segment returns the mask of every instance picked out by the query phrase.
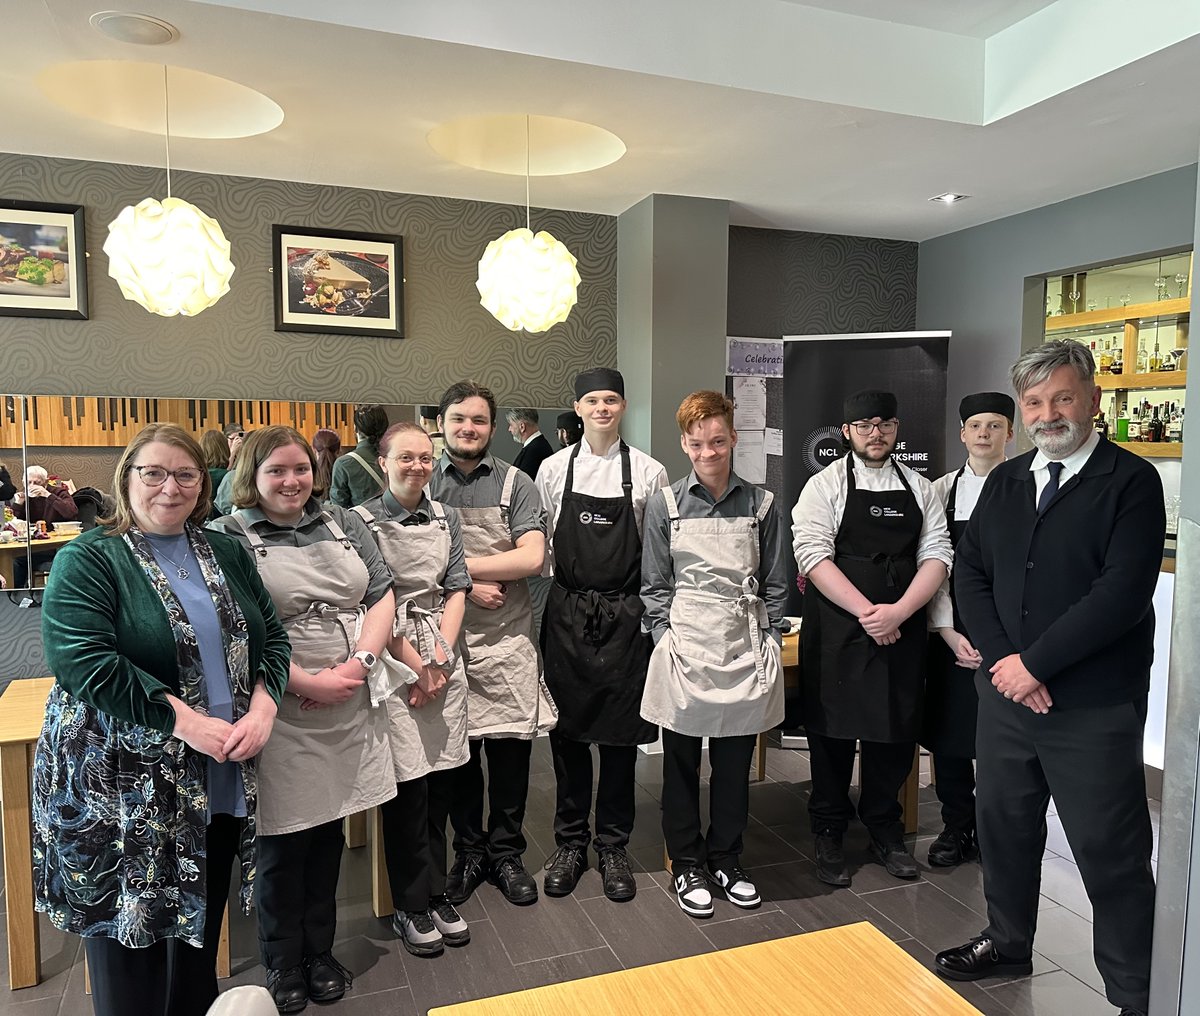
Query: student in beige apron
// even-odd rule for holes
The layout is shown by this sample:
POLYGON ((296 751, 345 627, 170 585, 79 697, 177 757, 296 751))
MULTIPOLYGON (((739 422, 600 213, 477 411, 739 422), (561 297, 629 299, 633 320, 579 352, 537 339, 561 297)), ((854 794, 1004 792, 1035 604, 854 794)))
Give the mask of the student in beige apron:
POLYGON ((288 690, 279 708, 274 732, 259 760, 258 912, 260 949, 269 987, 280 1012, 299 1012, 309 1001, 332 1001, 342 996, 350 982, 349 972, 331 956, 336 920, 336 893, 342 844, 341 818, 394 798, 396 790, 385 709, 372 707, 366 679, 390 636, 395 607, 389 571, 362 519, 334 505, 323 511, 313 484, 316 457, 304 437, 290 427, 272 426, 252 433, 241 451, 234 483, 235 513, 212 524, 247 544, 293 647, 288 690))
POLYGON ((522 827, 528 788, 532 737, 555 724, 556 712, 542 680, 527 578, 541 572, 545 548, 545 518, 534 483, 522 472, 488 454, 496 422, 495 400, 490 390, 473 382, 458 382, 442 396, 438 420, 447 450, 435 467, 429 486, 430 497, 458 509, 467 564, 472 583, 463 621, 462 652, 467 679, 470 759, 459 771, 451 814, 456 860, 448 878, 447 895, 453 903, 463 903, 486 877, 491 879, 510 902, 523 906, 537 901, 538 888, 521 861, 526 845, 522 827), (481 755, 487 751, 489 817, 484 825, 484 780, 481 755))
POLYGON ((735 906, 749 909, 760 905, 758 890, 739 862, 749 806, 749 770, 757 734, 775 727, 785 715, 781 674, 781 624, 787 597, 785 529, 771 493, 740 479, 732 469, 732 452, 738 438, 733 427, 733 403, 721 393, 700 390, 684 399, 677 413, 682 447, 694 470, 647 503, 644 543, 642 598, 645 606, 644 625, 655 641, 641 705, 641 717, 663 728, 663 828, 680 907, 693 917, 711 917, 714 911, 710 886, 715 884, 735 906), (702 833, 699 792, 702 739, 709 738, 710 824, 706 835, 702 833))
POLYGON ((385 853, 394 908, 393 928, 407 950, 415 955, 440 955, 445 945, 465 945, 470 939, 469 927, 446 897, 446 828, 457 768, 469 758, 467 731, 467 688, 458 645, 467 593, 470 587, 457 511, 427 498, 424 489, 433 471, 433 446, 429 435, 414 422, 391 425, 380 440, 380 465, 388 481, 388 491, 353 510, 365 519, 391 572, 397 605, 393 636, 383 662, 397 673, 394 691, 386 700, 398 796, 381 806, 385 853))

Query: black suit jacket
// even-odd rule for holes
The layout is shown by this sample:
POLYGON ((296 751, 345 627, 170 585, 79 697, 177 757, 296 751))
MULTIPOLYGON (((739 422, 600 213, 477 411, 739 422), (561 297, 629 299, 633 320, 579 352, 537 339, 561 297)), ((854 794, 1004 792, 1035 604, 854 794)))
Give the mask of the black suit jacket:
POLYGON ((513 461, 513 465, 527 474, 531 479, 535 478, 542 462, 553 454, 554 450, 545 436, 539 433, 529 444, 522 447, 513 461))
POLYGON ((989 476, 955 554, 954 579, 957 604, 965 626, 983 659, 983 673, 1001 658, 1016 652, 1032 675, 1048 686, 1056 709, 1144 701, 1153 654, 1154 619, 1152 599, 1160 570, 1165 532, 1165 513, 1161 479, 1152 464, 1102 438, 1079 475, 1066 482, 1043 515, 1036 514, 1031 451, 996 467, 989 476))

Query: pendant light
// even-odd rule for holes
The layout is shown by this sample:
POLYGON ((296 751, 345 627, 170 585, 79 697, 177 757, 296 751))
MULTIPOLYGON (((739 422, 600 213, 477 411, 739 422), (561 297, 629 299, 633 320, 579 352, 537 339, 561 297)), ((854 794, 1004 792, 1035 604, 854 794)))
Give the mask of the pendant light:
POLYGON ((118 284, 124 297, 141 305, 149 312, 163 316, 194 316, 211 306, 229 291, 229 280, 235 269, 230 259, 230 245, 217 221, 196 206, 171 195, 169 142, 170 136, 168 68, 164 65, 164 90, 167 196, 162 202, 149 197, 134 206, 126 206, 108 226, 109 234, 103 248, 109 259, 109 274, 118 284))
POLYGON ((479 262, 477 283, 482 305, 507 329, 539 333, 567 319, 576 302, 580 277, 576 268, 577 260, 562 243, 546 231, 532 232, 530 225, 530 160, 529 119, 526 115, 526 227, 510 230, 488 244, 479 262))

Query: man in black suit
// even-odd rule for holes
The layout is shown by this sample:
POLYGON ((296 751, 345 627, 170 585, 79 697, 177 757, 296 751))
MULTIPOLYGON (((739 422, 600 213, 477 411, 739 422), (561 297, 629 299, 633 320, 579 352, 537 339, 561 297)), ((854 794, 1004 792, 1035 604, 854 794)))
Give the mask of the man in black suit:
POLYGON ((1063 340, 1045 343, 1020 357, 1011 372, 1025 428, 1036 448, 993 469, 957 550, 953 574, 958 607, 984 661, 978 672, 977 819, 989 923, 980 937, 936 955, 935 970, 953 981, 1030 973, 1049 798, 1054 800, 1092 905, 1094 955, 1109 999, 1126 1016, 1147 1012, 1155 884, 1151 866, 1152 833, 1146 800, 1142 751, 1155 621, 1152 605, 1165 536, 1164 498, 1158 473, 1149 463, 1100 437, 1091 424, 1100 400, 1092 354, 1078 342, 1063 340))
POLYGON ((529 408, 518 408, 507 411, 508 430, 513 439, 522 447, 513 461, 513 465, 527 474, 531 479, 535 479, 542 462, 554 453, 552 446, 539 430, 539 415, 536 409, 529 408))

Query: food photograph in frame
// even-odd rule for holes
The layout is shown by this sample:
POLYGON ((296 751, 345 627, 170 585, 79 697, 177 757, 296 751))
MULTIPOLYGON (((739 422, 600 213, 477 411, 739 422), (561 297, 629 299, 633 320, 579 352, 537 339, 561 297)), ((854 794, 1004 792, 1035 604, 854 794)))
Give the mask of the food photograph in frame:
POLYGON ((350 334, 394 338, 403 338, 403 292, 402 237, 398 236, 334 230, 308 231, 299 228, 275 225, 273 229, 273 254, 275 325, 277 331, 350 334))
POLYGON ((87 279, 83 206, 27 202, 0 198, 0 316, 88 319, 87 279))

